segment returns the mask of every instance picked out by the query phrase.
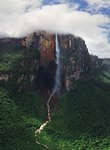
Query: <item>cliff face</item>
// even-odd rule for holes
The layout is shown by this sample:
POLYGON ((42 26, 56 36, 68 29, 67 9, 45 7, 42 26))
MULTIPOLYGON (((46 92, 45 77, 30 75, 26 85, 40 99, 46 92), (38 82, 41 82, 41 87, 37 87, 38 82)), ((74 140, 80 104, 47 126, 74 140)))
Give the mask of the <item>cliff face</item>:
POLYGON ((44 32, 38 32, 40 33, 36 33, 29 35, 26 37, 22 39, 21 40, 21 44, 22 46, 27 48, 30 47, 34 42, 34 44, 36 48, 37 49, 38 49, 41 55, 40 57, 41 63, 40 61, 41 65, 43 65, 44 66, 48 64, 49 61, 54 61, 55 59, 55 36, 51 34, 44 32))
POLYGON ((4 39, 0 39, 0 56, 3 54, 7 54, 5 53, 9 52, 22 51, 23 49, 22 45, 21 44, 21 39, 11 38, 2 38, 4 39))
POLYGON ((55 59, 55 39, 54 35, 49 34, 44 32, 40 32, 42 33, 38 36, 40 36, 39 43, 39 48, 41 55, 41 65, 47 65, 49 61, 54 61, 55 59))
MULTIPOLYGON (((7 45, 14 45, 14 47, 12 48, 16 51, 17 46, 18 48, 18 49, 26 52, 27 50, 29 53, 33 53, 33 50, 35 53, 39 52, 40 54, 39 62, 37 61, 39 64, 39 68, 37 62, 36 64, 36 71, 35 73, 37 77, 36 80, 36 84, 41 87, 44 86, 49 89, 53 89, 52 88, 54 85, 55 74, 56 66, 55 61, 56 57, 55 46, 55 35, 44 32, 39 32, 30 35, 24 38, 20 39, 14 39, 14 44, 13 44, 12 40, 1 39, 0 44, 0 46, 3 45, 3 41, 5 46, 2 46, 2 51, 7 45)), ((90 59, 88 51, 85 43, 81 38, 77 38, 72 35, 58 35, 58 38, 60 50, 61 54, 60 53, 61 67, 61 77, 62 81, 61 81, 64 88, 65 86, 68 91, 71 88, 74 81, 75 80, 77 80, 81 78, 83 73, 86 73, 90 71, 90 59)), ((9 46, 9 49, 7 48, 9 51, 13 49, 11 48, 9 46)), ((30 61, 34 61, 32 60, 37 58, 34 58, 30 61)))
MULTIPOLYGON (((74 80, 76 80, 80 79, 82 74, 90 71, 90 59, 89 55, 88 50, 85 43, 81 38, 77 38, 72 35, 58 35, 59 46, 60 48, 61 53, 60 57, 61 61, 61 71, 62 81, 62 85, 66 87, 67 91, 68 90, 70 89, 72 85, 74 80)), ((39 40, 38 45, 35 46, 39 49, 41 55, 40 60, 40 66, 41 66, 45 66, 42 71, 41 67, 40 68, 40 72, 43 74, 44 72, 44 76, 42 75, 39 76, 43 76, 43 79, 39 78, 39 81, 43 82, 45 77, 46 83, 46 81, 50 82, 50 88, 52 88, 54 80, 55 72, 55 50, 55 35, 44 32, 39 32, 41 33, 36 33, 35 36, 34 40, 37 40, 39 36, 39 40)), ((28 42, 29 36, 28 38, 26 37, 25 41, 28 42)), ((31 40, 32 42, 32 37, 30 41, 29 39, 29 44, 31 40)), ((31 37, 33 36, 31 35, 30 35, 31 37)))
POLYGON ((98 58, 98 56, 92 55, 90 55, 91 59, 92 69, 93 72, 95 69, 101 69, 101 64, 102 66, 103 59, 98 58))
POLYGON ((110 72, 110 58, 98 58, 98 56, 91 55, 90 58, 91 56, 91 60, 92 64, 91 62, 92 70, 93 72, 98 69, 101 70, 105 71, 110 72))
POLYGON ((101 69, 106 71, 110 73, 110 58, 104 58, 106 59, 102 59, 101 69))
POLYGON ((71 35, 60 35, 59 38, 59 44, 61 51, 61 67, 62 73, 66 88, 68 90, 70 89, 72 85, 74 80, 77 80, 81 78, 83 73, 86 73, 90 71, 90 59, 89 55, 88 50, 85 43, 81 38, 77 38, 71 35))

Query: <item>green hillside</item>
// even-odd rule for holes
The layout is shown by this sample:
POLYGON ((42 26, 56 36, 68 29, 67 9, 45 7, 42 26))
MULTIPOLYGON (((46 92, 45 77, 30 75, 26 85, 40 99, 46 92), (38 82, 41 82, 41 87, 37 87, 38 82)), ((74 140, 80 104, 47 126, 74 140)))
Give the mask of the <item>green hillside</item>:
POLYGON ((110 148, 110 123, 109 125, 110 119, 109 115, 110 113, 110 93, 100 88, 95 85, 90 81, 80 81, 75 83, 74 88, 74 89, 67 93, 62 96, 60 100, 60 106, 58 110, 53 112, 53 120, 45 131, 46 132, 42 134, 40 138, 41 141, 48 144, 51 148, 65 150, 109 150, 110 148), (44 136, 45 133, 45 138, 44 136))
POLYGON ((110 72, 105 71, 101 71, 100 77, 102 81, 102 82, 110 84, 110 72))
MULTIPOLYGON (((110 150, 110 94, 107 83, 100 80, 96 80, 98 81, 87 79, 89 80, 84 80, 74 81, 73 85, 73 89, 60 95, 58 104, 55 105, 52 110, 52 121, 43 131, 38 137, 39 142, 48 146, 52 150, 110 150)), ((19 85, 16 80, 16 74, 14 74, 9 81, 5 80, 0 81, 1 88, 0 89, 0 134, 1 132, 0 141, 1 142, 0 149, 3 150, 45 150, 46 148, 40 145, 35 142, 35 137, 34 133, 37 128, 45 121, 47 113, 44 102, 44 98, 36 89, 29 90, 21 88, 20 90, 20 86, 26 87, 28 80, 25 81, 25 85, 21 82, 19 85)), ((6 55, 0 58, 0 72, 5 73, 11 73, 15 72, 19 69, 19 73, 17 77, 19 78, 19 74, 25 72, 26 75, 31 72, 30 67, 26 66, 26 68, 19 66, 19 61, 27 60, 27 56, 30 61, 34 56, 30 55, 22 55, 16 54, 12 54, 6 55)), ((109 77, 109 75, 105 73, 102 75, 109 77)), ((54 101, 58 99, 53 98, 54 101)))
MULTIPOLYGON (((75 84, 74 90, 71 91, 61 96, 60 101, 59 107, 57 111, 55 109, 52 113, 52 121, 47 127, 40 135, 38 138, 40 142, 47 145, 52 149, 67 150, 65 149, 72 150, 72 149, 79 150, 94 150, 92 149, 101 150, 110 150, 110 123, 109 125, 110 119, 109 115, 110 113, 110 93, 96 86, 92 83, 90 81, 86 82, 79 81, 79 82, 75 84)), ((34 135, 35 129, 43 122, 46 113, 40 98, 37 93, 33 92, 28 94, 18 93, 20 97, 13 96, 9 94, 5 89, 1 89, 0 96, 1 117, 2 119, 1 126, 2 140, 3 138, 2 145, 2 149, 10 150, 15 149, 19 150, 19 149, 23 150, 27 149, 31 150, 32 149, 40 149, 44 150, 44 147, 40 147, 35 143, 35 139, 34 135)))

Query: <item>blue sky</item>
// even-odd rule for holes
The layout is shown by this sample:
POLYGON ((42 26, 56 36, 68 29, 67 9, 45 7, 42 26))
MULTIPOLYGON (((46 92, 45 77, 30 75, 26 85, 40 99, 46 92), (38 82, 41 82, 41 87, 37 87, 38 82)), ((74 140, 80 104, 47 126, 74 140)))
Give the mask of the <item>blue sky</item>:
POLYGON ((48 32, 61 33, 70 33, 76 36, 78 36, 84 39, 91 55, 92 54, 97 55, 102 58, 103 57, 110 57, 110 4, 110 0, 0 0, 0 37, 22 37, 28 35, 32 33, 40 30, 44 30, 48 32))
MULTIPOLYGON (((95 13, 99 13, 110 16, 110 5, 107 6, 107 4, 105 8, 105 5, 103 8, 103 6, 98 10, 100 11, 95 12, 97 11, 92 12, 94 11, 91 11, 95 9, 89 10, 87 10, 87 8, 89 5, 86 0, 44 0, 42 1, 43 5, 49 5, 58 4, 65 3, 71 6, 71 5, 75 3, 79 5, 79 10, 82 11, 87 11, 94 14, 95 13)), ((98 3, 95 4, 98 5, 98 3)), ((102 0, 105 1, 107 0, 102 0)), ((96 1, 97 3, 97 0, 96 1)))
POLYGON ((81 7, 85 8, 83 7, 87 6, 87 3, 85 1, 79 0, 66 0, 68 1, 64 0, 66 1, 54 0, 43 0, 43 4, 46 5, 51 4, 55 4, 68 3, 68 4, 77 3, 81 5, 81 7))

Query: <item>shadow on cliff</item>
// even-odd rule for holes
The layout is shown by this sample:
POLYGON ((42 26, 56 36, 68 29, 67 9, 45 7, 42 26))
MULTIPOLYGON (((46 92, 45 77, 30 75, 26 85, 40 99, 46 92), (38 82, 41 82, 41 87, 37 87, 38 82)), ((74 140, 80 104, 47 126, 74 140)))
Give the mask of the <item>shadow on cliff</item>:
POLYGON ((54 89, 55 77, 56 67, 57 67, 56 63, 54 61, 50 61, 47 66, 40 66, 38 70, 37 79, 37 84, 36 82, 37 86, 37 90, 42 91, 40 92, 45 93, 46 92, 47 94, 47 91, 52 91, 53 87, 54 89))

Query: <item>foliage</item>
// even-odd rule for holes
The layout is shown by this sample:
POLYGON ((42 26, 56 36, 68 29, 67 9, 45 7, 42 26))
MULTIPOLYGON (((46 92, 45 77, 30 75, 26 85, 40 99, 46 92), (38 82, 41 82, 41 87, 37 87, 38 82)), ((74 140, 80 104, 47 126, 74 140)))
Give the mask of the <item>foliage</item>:
POLYGON ((7 53, 9 54, 5 54, 4 56, 0 58, 0 63, 1 61, 0 66, 0 71, 5 72, 9 71, 10 72, 14 71, 12 70, 16 71, 16 69, 20 69, 20 63, 23 58, 23 55, 18 53, 7 53))
POLYGON ((4 89, 0 89, 0 124, 0 128, 1 138, 0 136, 1 149, 10 150, 16 150, 14 149, 21 150, 29 150, 32 148, 33 150, 39 148, 39 150, 41 149, 35 142, 34 136, 34 132, 36 127, 39 126, 40 122, 36 119, 33 118, 33 119, 29 117, 27 118, 25 114, 15 105, 14 99, 11 99, 9 93, 4 89))
POLYGON ((28 116, 33 117, 38 117, 36 118, 43 121, 45 119, 46 115, 45 116, 46 112, 45 107, 42 101, 42 99, 40 95, 38 95, 40 94, 34 91, 32 92, 28 92, 28 93, 24 91, 23 91, 19 93, 16 93, 16 96, 14 94, 14 98, 15 97, 17 97, 15 101, 15 102, 19 107, 22 111, 23 112, 28 116))
POLYGON ((39 136, 39 140, 43 143, 47 143, 47 145, 54 149, 69 150, 73 149, 78 150, 109 150, 110 148, 110 123, 109 125, 110 119, 109 115, 110 113, 110 95, 109 91, 104 90, 101 88, 95 85, 94 82, 88 81, 77 81, 74 85, 72 90, 63 95, 62 99, 61 97, 60 109, 54 112, 53 111, 52 121, 44 133, 43 133, 39 136))

